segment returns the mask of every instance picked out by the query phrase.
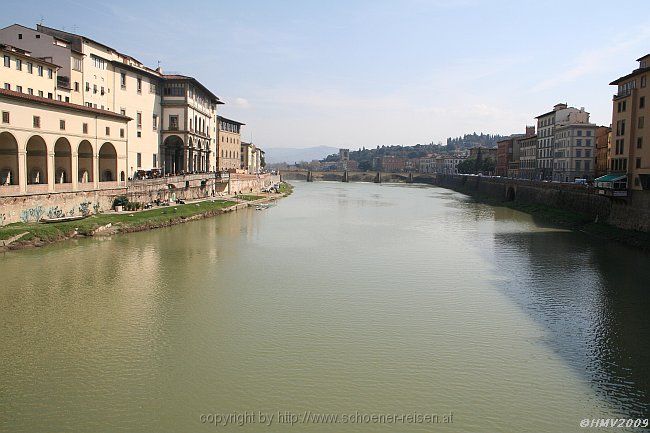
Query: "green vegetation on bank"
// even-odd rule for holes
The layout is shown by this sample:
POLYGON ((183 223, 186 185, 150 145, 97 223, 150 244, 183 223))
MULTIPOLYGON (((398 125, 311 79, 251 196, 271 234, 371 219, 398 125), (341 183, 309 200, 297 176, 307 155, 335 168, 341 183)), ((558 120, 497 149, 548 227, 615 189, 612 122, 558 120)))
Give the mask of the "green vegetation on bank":
POLYGON ((8 239, 19 234, 28 232, 20 241, 39 240, 45 242, 49 242, 68 237, 75 233, 83 235, 90 235, 95 230, 110 223, 120 231, 134 231, 140 228, 163 226, 179 220, 202 214, 209 214, 237 204, 231 201, 217 200, 215 201, 205 201, 181 205, 166 206, 144 211, 127 213, 104 213, 93 215, 81 220, 46 224, 33 222, 29 223, 14 223, 0 228, 0 239, 8 239))
POLYGON ((293 187, 292 185, 284 181, 280 183, 279 189, 279 193, 284 195, 283 196, 285 197, 290 195, 293 191, 293 187))
POLYGON ((253 201, 265 198, 266 197, 255 195, 236 195, 235 197, 238 199, 248 201, 253 201))

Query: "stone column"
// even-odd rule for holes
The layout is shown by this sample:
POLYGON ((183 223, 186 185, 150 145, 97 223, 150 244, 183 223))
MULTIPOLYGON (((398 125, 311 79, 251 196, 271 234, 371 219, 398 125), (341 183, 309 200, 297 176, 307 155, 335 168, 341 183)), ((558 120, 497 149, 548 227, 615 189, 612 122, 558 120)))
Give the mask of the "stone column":
POLYGON ((75 151, 71 153, 71 177, 72 189, 73 191, 77 191, 78 187, 79 166, 78 161, 78 153, 75 151))
POLYGON ((94 189, 98 189, 99 185, 99 154, 94 152, 96 151, 94 150, 93 149, 94 154, 93 155, 93 187, 94 189))
POLYGON ((24 194, 26 191, 27 181, 28 177, 27 168, 26 150, 18 150, 18 180, 19 188, 20 192, 24 194))
POLYGON ((48 150, 47 155, 47 162, 46 160, 47 168, 47 174, 48 192, 54 192, 55 174, 55 156, 54 152, 49 152, 48 150))

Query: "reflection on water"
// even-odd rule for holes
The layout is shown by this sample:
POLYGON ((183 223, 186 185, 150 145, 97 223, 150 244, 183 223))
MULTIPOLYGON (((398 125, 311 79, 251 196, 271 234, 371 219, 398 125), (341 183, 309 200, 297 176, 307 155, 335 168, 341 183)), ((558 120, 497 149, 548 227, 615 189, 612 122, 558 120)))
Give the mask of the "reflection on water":
MULTIPOLYGON (((433 187, 334 183, 297 183, 294 194, 266 211, 247 210, 171 228, 104 239, 87 239, 4 255, 0 260, 0 345, 0 431, 197 431, 216 428, 200 423, 200 414, 246 410, 343 413, 356 411, 378 413, 455 413, 452 426, 413 424, 385 425, 368 424, 292 426, 299 431, 476 431, 560 432, 581 431, 579 421, 584 418, 648 416, 649 382, 648 255, 542 224, 514 210, 477 204, 462 195, 433 187)), ((232 431, 286 431, 286 426, 224 426, 232 431)))

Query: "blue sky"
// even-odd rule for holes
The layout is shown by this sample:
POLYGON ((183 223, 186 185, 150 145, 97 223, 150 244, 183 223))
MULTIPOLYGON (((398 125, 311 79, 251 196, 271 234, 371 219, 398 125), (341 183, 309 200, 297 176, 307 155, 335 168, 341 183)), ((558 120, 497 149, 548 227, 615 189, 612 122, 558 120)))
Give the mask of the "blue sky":
POLYGON ((607 83, 637 67, 636 58, 650 52, 650 7, 647 0, 627 1, 617 10, 614 3, 597 1, 415 0, 385 1, 284 1, 144 2, 115 0, 111 5, 83 0, 31 1, 4 0, 3 26, 14 22, 33 27, 42 17, 46 25, 81 33, 128 54, 155 68, 159 60, 165 72, 176 72, 196 77, 225 101, 219 113, 245 122, 244 137, 264 147, 307 147, 321 145, 352 147, 433 142, 474 131, 506 134, 524 131, 525 125, 560 101, 586 108, 595 123, 610 125, 613 88, 607 83))

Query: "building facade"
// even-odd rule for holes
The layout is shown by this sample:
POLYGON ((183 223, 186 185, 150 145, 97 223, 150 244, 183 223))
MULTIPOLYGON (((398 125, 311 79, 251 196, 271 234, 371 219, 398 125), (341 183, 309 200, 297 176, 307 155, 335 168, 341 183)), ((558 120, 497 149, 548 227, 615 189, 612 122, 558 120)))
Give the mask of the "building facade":
POLYGON ((555 141, 554 146, 553 175, 553 180, 564 182, 572 182, 576 179, 585 179, 590 182, 594 179, 595 171, 595 154, 596 150, 595 139, 597 125, 588 123, 561 123, 556 125, 554 133, 555 141))
POLYGON ((609 153, 609 172, 626 175, 629 189, 638 190, 650 190, 650 139, 649 128, 645 128, 645 118, 648 111, 647 105, 650 94, 648 90, 648 78, 650 74, 650 53, 638 59, 639 67, 630 73, 617 79, 609 84, 617 86, 617 91, 613 98, 612 130, 611 147, 609 153))
POLYGON ((595 135, 596 147, 595 172, 595 176, 598 177, 608 174, 608 161, 611 138, 611 127, 599 126, 596 130, 596 137, 595 135))
POLYGON ((235 172, 241 169, 241 127, 246 124, 220 116, 217 116, 217 138, 219 151, 217 158, 217 171, 222 172, 235 172))
POLYGON ((517 177, 532 180, 537 178, 537 166, 538 168, 537 159, 537 147, 538 139, 536 133, 522 138, 520 141, 519 152, 519 173, 517 177))

